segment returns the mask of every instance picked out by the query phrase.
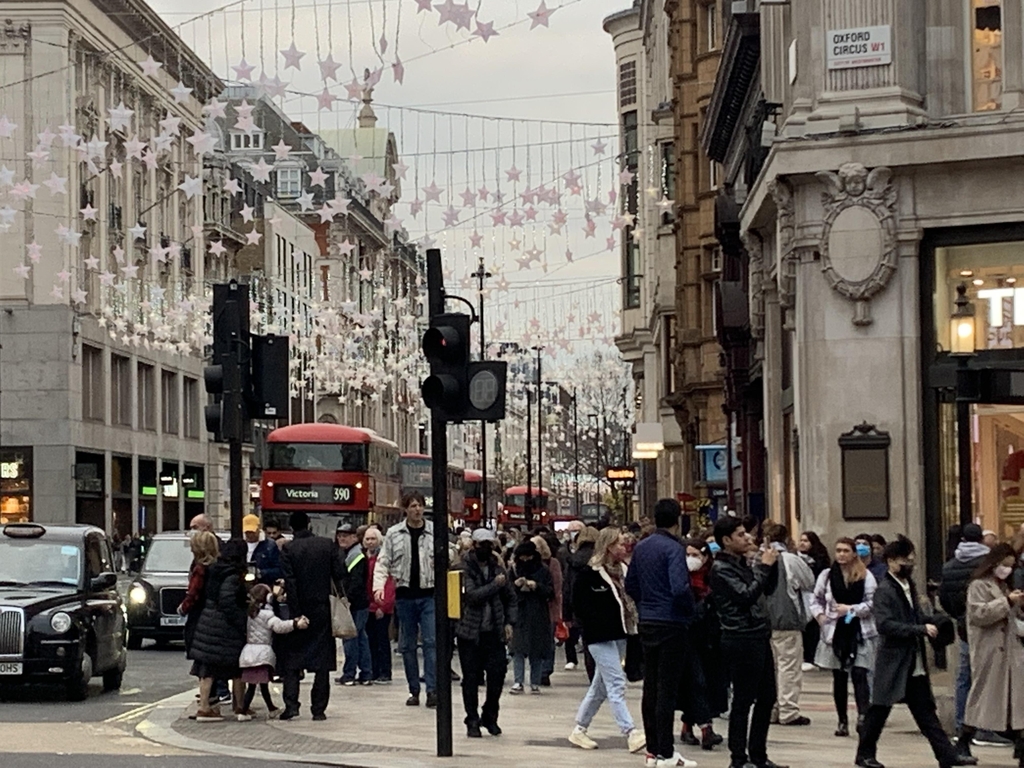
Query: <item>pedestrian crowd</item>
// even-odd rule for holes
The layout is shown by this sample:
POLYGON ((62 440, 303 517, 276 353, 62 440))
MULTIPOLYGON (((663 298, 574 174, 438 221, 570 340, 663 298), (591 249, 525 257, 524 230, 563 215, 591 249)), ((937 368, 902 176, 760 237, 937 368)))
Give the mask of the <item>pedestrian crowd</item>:
MULTIPOLYGON (((568 734, 569 744, 589 751, 600 746, 588 730, 605 702, 627 748, 655 768, 697 765, 676 749, 676 742, 710 751, 725 743, 732 768, 782 768, 767 755, 769 726, 798 727, 811 724, 799 707, 804 673, 815 668, 831 672, 837 739, 857 735, 854 763, 862 768, 884 768, 877 758, 879 740, 893 705, 905 702, 941 768, 977 764, 971 745, 1017 746, 1018 763, 1024 768, 1024 533, 1006 544, 974 524, 954 529, 938 595, 939 609, 920 597, 913 578, 916 548, 904 535, 889 542, 876 533, 837 538, 830 550, 813 531, 803 532, 795 542, 784 524, 722 515, 710 530, 682 532, 687 520, 674 499, 657 502, 649 524, 595 529, 574 521, 566 531, 496 532, 486 527, 457 532, 451 545, 452 568, 461 574, 461 609, 454 625, 467 737, 498 736, 501 694, 538 695, 551 684, 557 646, 565 649, 565 671, 584 669, 590 682, 568 734), (956 740, 949 740, 939 722, 929 676, 929 643, 937 660, 959 641, 959 670, 956 683, 956 740), (638 721, 627 702, 628 684, 642 682, 638 721), (713 720, 728 716, 728 734, 715 733, 713 720), (852 726, 848 715, 851 686, 856 719, 852 726)), ((186 650, 199 684, 198 722, 224 720, 219 704, 229 702, 238 721, 252 720, 254 696, 259 690, 270 717, 299 717, 299 679, 311 674, 310 711, 314 721, 324 721, 337 656, 332 622, 332 595, 345 598, 354 628, 344 640, 344 664, 337 685, 391 685, 393 638, 402 659, 409 706, 437 706, 433 528, 419 493, 403 497, 404 519, 387 529, 340 523, 334 540, 312 535, 305 512, 291 515, 292 540, 284 542, 276 525, 246 516, 243 540, 220 541, 203 515, 192 522, 193 563, 184 602, 186 650), (273 704, 269 682, 283 681, 284 708, 273 704)))

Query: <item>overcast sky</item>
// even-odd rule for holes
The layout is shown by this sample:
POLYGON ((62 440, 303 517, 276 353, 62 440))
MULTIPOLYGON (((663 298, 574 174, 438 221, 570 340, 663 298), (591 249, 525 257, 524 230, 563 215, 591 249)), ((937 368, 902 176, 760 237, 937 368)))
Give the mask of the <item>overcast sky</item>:
POLYGON ((338 100, 331 111, 318 111, 315 95, 325 88, 318 63, 330 53, 341 66, 327 86, 343 100, 354 73, 385 67, 374 95, 379 119, 396 133, 404 162, 410 167, 397 213, 414 239, 434 233, 456 280, 474 269, 478 252, 470 246, 470 234, 480 232, 487 266, 500 271, 514 288, 497 297, 495 320, 514 326, 532 319, 565 325, 568 315, 600 313, 608 334, 618 309, 619 248, 608 248, 614 206, 595 218, 594 237, 586 237, 583 198, 609 202, 608 193, 616 188, 615 67, 611 39, 600 26, 604 17, 629 5, 631 0, 551 0, 549 26, 529 29, 540 0, 477 0, 469 5, 478 12, 472 21, 492 22, 498 34, 485 43, 450 24, 439 25, 440 11, 417 12, 421 0, 250 0, 191 22, 187 21, 210 9, 208 0, 150 0, 151 4, 224 79, 236 79, 230 68, 244 56, 256 69, 289 82, 289 97, 278 102, 289 115, 316 130, 352 127, 357 105, 338 100), (460 192, 482 186, 505 193, 505 212, 524 211, 530 206, 512 195, 557 180, 563 198, 558 206, 536 204, 537 218, 518 228, 492 224, 493 201, 464 208, 460 192), (408 206, 433 182, 443 190, 439 201, 414 218, 408 206), (288 69, 280 52, 293 44, 304 53, 300 70, 288 69), (561 176, 579 167, 581 196, 571 197, 561 176), (562 234, 551 233, 551 217, 560 206, 568 220, 562 234), (515 260, 531 247, 543 255, 525 270, 515 260), (395 83, 392 68, 397 56, 405 65, 404 85, 395 83), (450 203, 458 212, 458 223, 447 227, 441 216, 450 203), (518 185, 505 173, 513 165, 523 172, 518 185), (609 144, 601 155, 591 145, 602 142, 609 144), (465 115, 507 118, 499 121, 474 118, 465 115))

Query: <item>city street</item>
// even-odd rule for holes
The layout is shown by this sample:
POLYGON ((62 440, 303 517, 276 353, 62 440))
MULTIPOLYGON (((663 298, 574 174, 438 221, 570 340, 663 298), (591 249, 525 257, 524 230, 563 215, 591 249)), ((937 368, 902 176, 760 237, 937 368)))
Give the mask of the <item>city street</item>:
MULTIPOLYGON (((8 768, 238 768, 258 760, 269 767, 294 762, 351 767, 425 768, 429 766, 488 766, 514 767, 556 764, 581 768, 598 765, 625 768, 642 765, 642 757, 627 754, 605 707, 590 730, 601 749, 591 753, 571 747, 565 740, 587 681, 583 671, 555 673, 553 687, 536 696, 502 697, 502 738, 466 739, 462 728, 459 689, 455 683, 454 759, 435 759, 434 712, 404 707, 405 687, 397 680, 391 687, 349 688, 334 686, 326 724, 311 723, 303 690, 303 716, 291 723, 267 722, 261 702, 255 707, 259 716, 251 723, 198 724, 186 717, 194 709, 191 680, 180 647, 160 651, 148 645, 132 653, 122 692, 103 694, 97 681, 86 703, 70 704, 45 691, 21 691, 0 701, 0 766, 8 768)), ((801 710, 813 720, 809 728, 772 727, 769 754, 778 762, 796 767, 852 765, 854 739, 835 739, 830 678, 823 672, 807 674, 801 710)), ((917 732, 905 708, 897 707, 883 736, 878 757, 890 768, 923 768, 934 765, 928 746, 917 732)), ((977 748, 983 766, 1009 768, 1015 764, 1009 749, 977 748)), ((722 746, 710 754, 690 747, 681 751, 702 766, 726 766, 729 757, 722 746)), ((630 710, 639 718, 640 685, 630 686, 630 710)), ((717 720, 715 728, 724 734, 727 724, 717 720)), ((937 677, 940 688, 946 676, 937 677)))

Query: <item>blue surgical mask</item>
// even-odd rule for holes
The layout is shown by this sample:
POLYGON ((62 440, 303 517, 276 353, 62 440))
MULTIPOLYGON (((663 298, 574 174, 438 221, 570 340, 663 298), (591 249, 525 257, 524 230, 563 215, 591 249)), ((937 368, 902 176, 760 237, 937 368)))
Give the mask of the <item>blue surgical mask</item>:
POLYGON ((712 541, 707 544, 709 549, 712 554, 718 554, 721 550, 721 548, 716 541, 712 541))
POLYGON ((859 557, 867 557, 872 554, 872 550, 870 546, 862 543, 856 543, 856 552, 859 557))

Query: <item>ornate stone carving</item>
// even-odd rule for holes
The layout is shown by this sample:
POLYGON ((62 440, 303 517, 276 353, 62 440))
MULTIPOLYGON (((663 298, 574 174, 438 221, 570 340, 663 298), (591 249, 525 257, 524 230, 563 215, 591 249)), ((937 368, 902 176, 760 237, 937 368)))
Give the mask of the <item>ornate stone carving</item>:
POLYGON ((752 337, 756 340, 763 340, 765 315, 764 304, 764 277, 762 240, 755 234, 748 231, 740 236, 749 258, 750 324, 752 337))
POLYGON ((823 274, 834 291, 854 302, 853 324, 858 325, 871 325, 870 300, 887 286, 897 268, 898 258, 895 213, 898 194, 891 183, 892 171, 887 167, 878 167, 870 171, 858 163, 846 163, 839 168, 838 173, 823 170, 815 175, 827 188, 822 194, 822 202, 825 212, 819 250, 823 274), (869 239, 868 223, 876 227, 879 234, 878 246, 873 252, 865 251, 856 257, 859 261, 847 260, 842 269, 836 264, 837 254, 832 253, 831 244, 835 225, 841 216, 855 220, 864 237, 857 235, 857 246, 862 247, 869 239), (866 211, 874 221, 859 218, 866 211), (857 274, 841 273, 852 268, 857 274))
POLYGON ((793 328, 793 311, 795 304, 797 265, 797 254, 794 246, 795 232, 795 207, 792 188, 788 181, 781 177, 777 177, 769 183, 769 190, 777 207, 777 250, 778 256, 777 281, 780 305, 785 311, 784 325, 788 330, 793 328))

